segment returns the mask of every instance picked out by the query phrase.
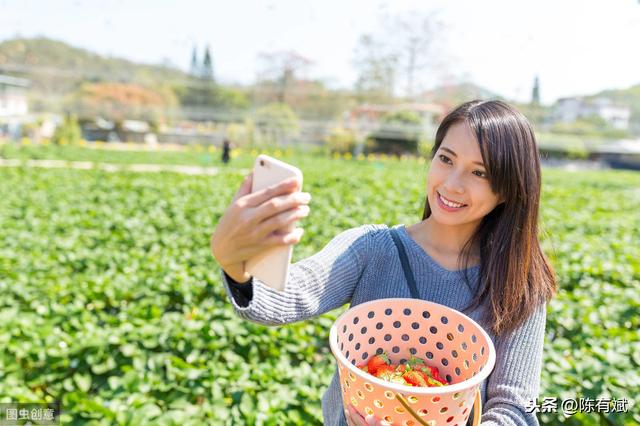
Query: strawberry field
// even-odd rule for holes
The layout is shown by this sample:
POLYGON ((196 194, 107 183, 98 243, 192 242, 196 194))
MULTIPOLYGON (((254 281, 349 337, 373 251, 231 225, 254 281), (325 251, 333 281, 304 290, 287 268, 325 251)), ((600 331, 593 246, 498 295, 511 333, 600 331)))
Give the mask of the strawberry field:
MULTIPOLYGON (((321 424, 321 397, 336 367, 327 343, 331 323, 346 307, 311 321, 280 327, 259 326, 236 318, 225 296, 217 267, 209 251, 209 236, 251 164, 251 153, 241 153, 225 168, 218 163, 218 153, 116 153, 78 148, 9 147, 2 150, 4 157, 94 161, 205 165, 221 167, 215 176, 191 176, 168 172, 144 173, 21 167, 0 167, 0 402, 62 401, 62 424, 181 425, 216 424, 302 425, 321 424)), ((579 413, 567 418, 560 412, 539 414, 541 424, 632 425, 640 422, 640 173, 615 171, 573 172, 545 169, 541 221, 543 244, 557 272, 561 289, 548 311, 541 397, 628 399, 627 413, 579 413)), ((304 189, 312 193, 311 215, 301 223, 306 233, 294 252, 294 261, 312 255, 343 230, 366 223, 408 224, 420 221, 427 164, 412 159, 359 161, 283 152, 283 160, 298 165, 305 174, 304 189)))

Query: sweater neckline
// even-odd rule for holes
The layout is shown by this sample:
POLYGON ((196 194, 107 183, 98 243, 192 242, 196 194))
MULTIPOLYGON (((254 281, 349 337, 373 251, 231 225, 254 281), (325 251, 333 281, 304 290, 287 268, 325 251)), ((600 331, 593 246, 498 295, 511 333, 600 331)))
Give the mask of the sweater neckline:
POLYGON ((477 265, 462 269, 452 270, 447 269, 436 261, 408 234, 405 224, 401 224, 394 227, 399 230, 402 238, 412 247, 420 252, 427 261, 429 265, 441 275, 450 278, 458 277, 467 273, 473 275, 479 272, 480 265, 477 265))

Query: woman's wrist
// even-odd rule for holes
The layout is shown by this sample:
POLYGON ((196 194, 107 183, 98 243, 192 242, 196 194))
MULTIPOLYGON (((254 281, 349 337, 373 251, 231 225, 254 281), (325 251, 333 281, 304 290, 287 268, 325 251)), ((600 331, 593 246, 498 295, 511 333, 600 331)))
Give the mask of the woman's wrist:
POLYGON ((228 265, 222 265, 223 271, 232 279, 237 283, 242 284, 246 283, 251 280, 252 276, 248 273, 244 271, 244 263, 238 263, 240 264, 228 265))

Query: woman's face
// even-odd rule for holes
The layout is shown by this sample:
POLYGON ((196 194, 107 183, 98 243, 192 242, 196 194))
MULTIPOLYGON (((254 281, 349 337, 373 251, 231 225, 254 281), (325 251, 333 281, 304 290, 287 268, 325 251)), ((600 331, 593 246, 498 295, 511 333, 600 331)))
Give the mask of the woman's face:
POLYGON ((478 142, 467 122, 460 122, 451 126, 439 148, 435 154, 428 173, 427 184, 427 195, 432 217, 439 223, 446 225, 478 225, 484 216, 493 210, 501 201, 500 197, 492 191, 483 162, 478 142))

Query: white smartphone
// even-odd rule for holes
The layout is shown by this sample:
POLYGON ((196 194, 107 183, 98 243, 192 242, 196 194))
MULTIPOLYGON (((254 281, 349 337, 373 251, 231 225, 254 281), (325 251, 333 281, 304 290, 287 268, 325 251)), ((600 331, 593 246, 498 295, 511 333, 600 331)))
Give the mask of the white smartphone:
MULTIPOLYGON (((293 245, 282 246, 274 247, 248 260, 245 265, 245 270, 271 287, 279 291, 283 291, 285 287, 292 255, 293 245)), ((252 193, 276 184, 291 177, 297 177, 300 181, 300 191, 302 187, 302 173, 298 168, 266 155, 259 155, 255 161, 253 170, 252 189, 252 193)), ((291 224, 285 229, 288 231, 295 229, 295 224, 291 224)))

